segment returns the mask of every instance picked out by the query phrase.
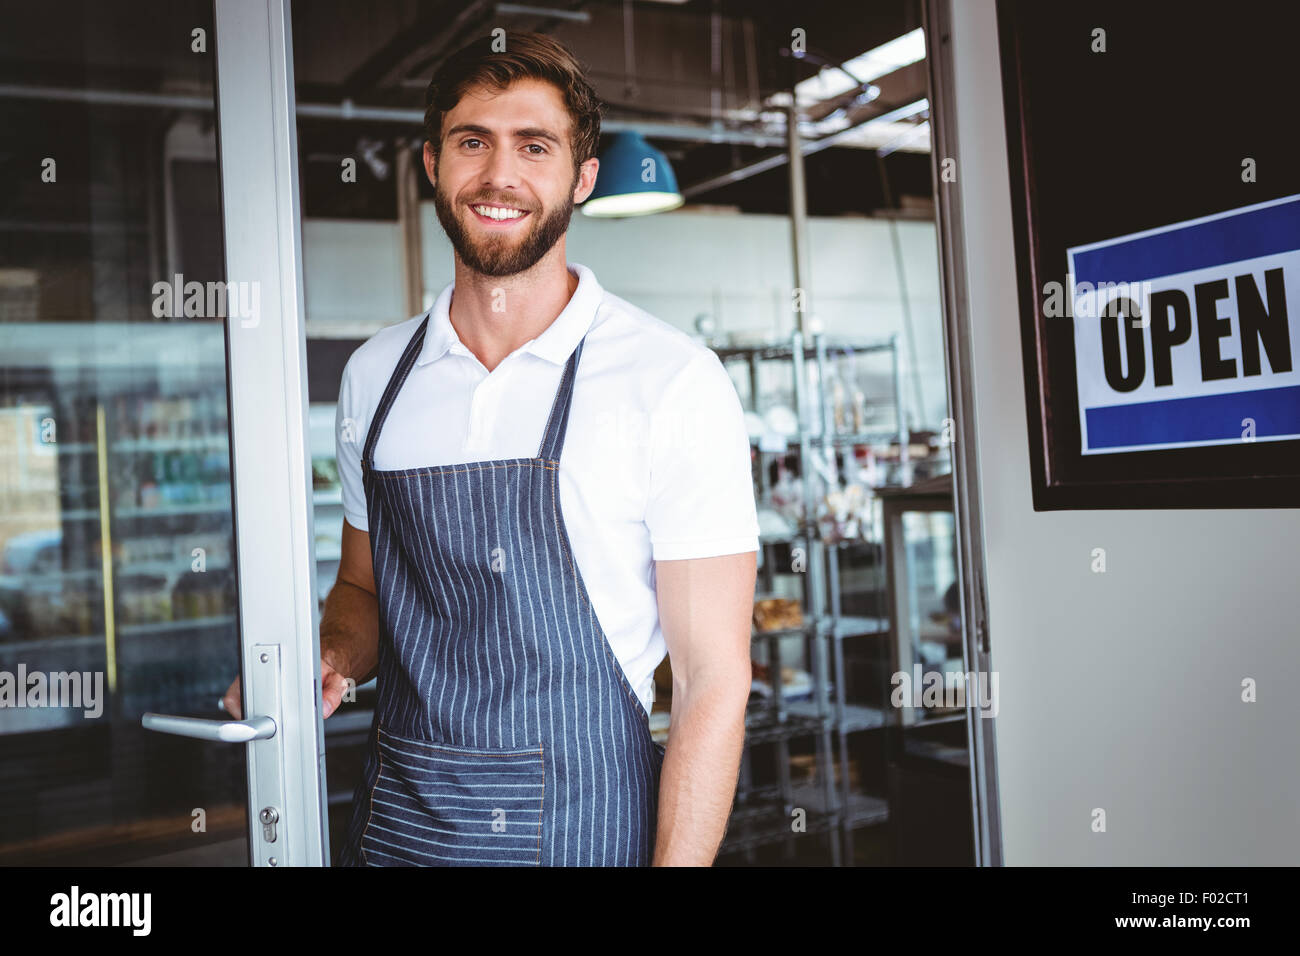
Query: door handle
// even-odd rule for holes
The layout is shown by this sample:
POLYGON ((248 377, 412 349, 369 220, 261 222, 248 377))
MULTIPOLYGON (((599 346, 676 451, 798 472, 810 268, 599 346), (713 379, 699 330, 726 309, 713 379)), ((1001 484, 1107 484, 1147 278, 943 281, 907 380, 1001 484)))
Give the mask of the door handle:
POLYGON ((240 743, 273 738, 277 728, 274 720, 268 716, 259 716, 244 720, 218 720, 176 716, 153 713, 145 713, 141 719, 144 729, 210 741, 240 743))
MULTIPOLYGON (((294 866, 301 861, 307 835, 293 810, 305 798, 286 786, 286 748, 290 742, 278 728, 287 727, 282 706, 281 645, 261 642, 245 649, 243 664, 243 713, 255 715, 247 719, 211 719, 149 712, 142 715, 143 729, 208 741, 247 744, 244 753, 247 766, 248 794, 248 835, 252 863, 256 866, 294 866), (269 809, 272 819, 263 819, 269 809)), ((302 821, 309 819, 311 809, 303 809, 302 821)))

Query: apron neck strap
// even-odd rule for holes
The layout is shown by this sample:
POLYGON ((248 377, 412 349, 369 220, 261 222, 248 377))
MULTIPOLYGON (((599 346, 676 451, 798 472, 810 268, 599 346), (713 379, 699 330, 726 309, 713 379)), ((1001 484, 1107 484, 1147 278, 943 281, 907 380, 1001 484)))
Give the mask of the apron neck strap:
POLYGON ((576 371, 585 340, 585 335, 577 345, 567 361, 553 404, 542 439, 537 458, 558 462, 566 435, 576 371))
POLYGON ((394 400, 420 353, 422 349, 427 328, 432 309, 425 316, 403 352, 382 396, 373 419, 369 427, 361 459, 364 466, 369 468, 379 435, 394 400))

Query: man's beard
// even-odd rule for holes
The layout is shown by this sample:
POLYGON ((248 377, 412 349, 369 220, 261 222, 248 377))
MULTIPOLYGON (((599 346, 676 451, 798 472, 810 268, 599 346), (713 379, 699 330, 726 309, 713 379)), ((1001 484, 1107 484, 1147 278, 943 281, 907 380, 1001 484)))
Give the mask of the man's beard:
MULTIPOLYGON (((567 230, 574 207, 571 189, 566 195, 565 201, 552 209, 519 240, 502 235, 486 237, 477 241, 472 240, 456 214, 454 207, 439 185, 435 187, 435 208, 440 222, 461 261, 470 269, 483 275, 497 277, 515 275, 532 267, 557 243, 567 230)), ((530 215, 539 216, 539 211, 528 210, 530 215)), ((467 208, 467 215, 475 214, 467 208)))

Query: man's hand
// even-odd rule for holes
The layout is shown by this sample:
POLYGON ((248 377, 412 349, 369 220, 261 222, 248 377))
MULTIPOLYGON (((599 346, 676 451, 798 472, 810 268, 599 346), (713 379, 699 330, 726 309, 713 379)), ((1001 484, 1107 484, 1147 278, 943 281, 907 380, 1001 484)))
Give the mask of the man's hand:
MULTIPOLYGON (((321 662, 321 681, 323 704, 323 718, 328 718, 340 706, 344 693, 349 689, 346 677, 329 662, 324 656, 321 662)), ((236 719, 242 720, 242 690, 240 678, 237 677, 228 689, 222 700, 222 707, 236 719)))
MULTIPOLYGON (((347 689, 347 677, 352 676, 359 685, 378 673, 378 608, 373 579, 368 533, 358 530, 345 520, 343 526, 342 557, 336 582, 327 597, 320 621, 321 679, 324 719, 328 717, 338 708, 347 689)), ((237 677, 221 700, 224 708, 237 719, 242 719, 241 683, 237 677)))

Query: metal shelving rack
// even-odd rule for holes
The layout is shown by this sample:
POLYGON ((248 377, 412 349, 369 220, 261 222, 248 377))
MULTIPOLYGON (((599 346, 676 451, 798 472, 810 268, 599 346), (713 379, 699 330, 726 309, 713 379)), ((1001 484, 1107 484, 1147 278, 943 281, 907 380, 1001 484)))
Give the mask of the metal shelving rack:
MULTIPOLYGON (((818 519, 819 504, 836 479, 834 448, 897 443, 901 461, 906 461, 908 440, 897 336, 873 343, 827 343, 819 332, 807 344, 797 330, 786 344, 713 348, 723 363, 742 361, 747 365, 751 407, 760 393, 759 369, 762 362, 791 362, 799 431, 786 442, 756 441, 758 458, 757 495, 761 502, 767 498, 767 466, 771 455, 785 456, 797 450, 804 505, 803 519, 789 535, 761 535, 760 548, 776 544, 804 545, 807 557, 803 606, 808 610, 802 627, 753 632, 753 639, 764 643, 772 682, 772 700, 748 714, 737 805, 720 852, 751 851, 766 843, 785 842, 791 854, 796 835, 825 834, 833 866, 852 859, 854 829, 889 820, 889 807, 884 799, 849 789, 848 735, 887 727, 891 718, 883 709, 847 703, 843 643, 848 637, 889 634, 888 621, 842 614, 839 544, 824 539, 818 519), (890 352, 895 420, 894 427, 846 435, 832 431, 825 387, 828 352, 862 353, 890 352), (781 638, 804 637, 811 656, 813 695, 810 701, 786 701, 781 684, 781 638), (789 741, 806 735, 816 739, 816 772, 813 784, 796 784, 791 780, 789 741), (770 743, 777 745, 777 783, 756 787, 752 784, 751 747, 770 743), (804 828, 796 834, 791 827, 795 809, 805 810, 804 828), (811 360, 817 369, 815 387, 807 381, 806 365, 811 360), (819 431, 809 427, 815 414, 821 422, 819 431), (838 788, 832 752, 838 756, 838 788)), ((756 601, 772 592, 773 563, 764 556, 756 601)))
MULTIPOLYGON (((852 862, 852 829, 889 819, 887 802, 849 791, 847 734, 887 726, 891 715, 868 708, 852 707, 845 701, 843 639, 853 633, 886 634, 889 623, 882 621, 858 631, 860 624, 840 614, 839 547, 822 540, 818 519, 819 479, 834 485, 835 447, 869 443, 873 436, 834 435, 829 427, 824 391, 827 345, 813 320, 808 259, 807 218, 802 139, 799 129, 799 112, 793 101, 784 107, 789 187, 794 302, 793 329, 788 343, 747 349, 717 348, 723 362, 742 354, 751 362, 751 396, 758 396, 756 361, 788 353, 792 366, 801 482, 804 502, 802 526, 791 536, 807 545, 806 625, 793 633, 805 635, 811 650, 814 691, 810 707, 792 707, 783 700, 779 632, 754 633, 766 643, 773 690, 772 717, 747 721, 747 742, 742 760, 738 797, 743 803, 734 814, 720 852, 785 841, 787 856, 793 853, 792 813, 799 806, 807 812, 805 833, 826 832, 832 865, 840 865, 843 854, 852 862), (810 732, 816 737, 816 787, 795 789, 790 778, 789 739, 810 732), (773 739, 778 747, 778 784, 760 792, 750 786, 750 749, 754 742, 773 739), (817 367, 817 408, 809 411, 810 382, 805 368, 810 357, 817 367), (836 788, 831 741, 835 733, 841 775, 836 788), (829 656, 836 669, 834 705, 829 699, 829 656), (773 806, 766 812, 761 803, 750 812, 750 797, 770 798, 773 806), (812 410, 821 418, 820 435, 812 434, 812 410), (767 829, 759 821, 773 820, 767 829)), ((895 337, 886 343, 850 347, 863 350, 892 349, 896 431, 902 475, 907 473, 908 437, 897 342, 895 337)), ((760 497, 764 497, 765 468, 760 466, 760 497)))

